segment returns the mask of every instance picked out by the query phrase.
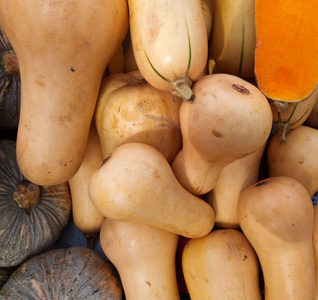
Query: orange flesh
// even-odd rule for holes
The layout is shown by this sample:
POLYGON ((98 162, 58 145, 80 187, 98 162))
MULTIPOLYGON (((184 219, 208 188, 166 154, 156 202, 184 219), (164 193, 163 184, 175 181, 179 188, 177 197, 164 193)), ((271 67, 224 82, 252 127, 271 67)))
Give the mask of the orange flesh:
POLYGON ((318 80, 318 0, 301 1, 297 0, 256 0, 256 36, 257 40, 255 56, 255 75, 260 89, 269 99, 284 101, 299 101, 309 96, 317 84, 318 80))

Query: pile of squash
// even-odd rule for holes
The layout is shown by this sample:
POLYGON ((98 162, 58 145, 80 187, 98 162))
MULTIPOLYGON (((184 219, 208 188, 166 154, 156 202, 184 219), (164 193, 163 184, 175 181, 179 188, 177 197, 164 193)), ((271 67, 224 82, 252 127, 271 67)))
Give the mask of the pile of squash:
POLYGON ((219 299, 318 300, 318 206, 313 205, 318 188, 318 1, 308 0, 305 5, 295 0, 173 0, 91 0, 64 1, 44 0, 0 0, 0 259, 0 299, 154 299, 178 300, 186 296, 192 300, 219 299), (52 249, 71 220, 87 240, 87 248, 75 246, 64 249, 52 249), (107 261, 90 248, 97 236, 107 261))

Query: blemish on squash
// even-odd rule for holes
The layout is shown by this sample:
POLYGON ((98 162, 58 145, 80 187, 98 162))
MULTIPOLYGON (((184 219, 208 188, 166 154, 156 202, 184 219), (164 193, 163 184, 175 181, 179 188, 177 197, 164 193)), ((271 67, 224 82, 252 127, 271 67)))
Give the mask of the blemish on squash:
POLYGON ((264 180, 262 181, 261 181, 255 184, 255 187, 258 187, 269 183, 268 180, 264 180))
POLYGON ((72 65, 70 69, 72 71, 70 72, 75 72, 74 66, 73 68, 72 65))
POLYGON ((243 262, 244 261, 248 258, 246 254, 245 254, 243 258, 243 262))
POLYGON ((39 80, 35 80, 35 83, 40 86, 40 87, 45 88, 45 84, 41 81, 39 80))
POLYGON ((148 281, 146 281, 146 284, 150 286, 151 286, 151 283, 148 281))
POLYGON ((250 91, 245 87, 241 85, 235 84, 233 84, 232 87, 239 92, 245 95, 249 95, 250 93, 250 91))
POLYGON ((212 130, 212 134, 216 137, 218 138, 223 137, 222 133, 216 130, 212 130))
POLYGON ((298 164, 302 165, 304 162, 305 161, 299 161, 298 164))
POLYGON ((112 154, 111 154, 103 160, 99 166, 98 169, 100 168, 111 158, 112 154))

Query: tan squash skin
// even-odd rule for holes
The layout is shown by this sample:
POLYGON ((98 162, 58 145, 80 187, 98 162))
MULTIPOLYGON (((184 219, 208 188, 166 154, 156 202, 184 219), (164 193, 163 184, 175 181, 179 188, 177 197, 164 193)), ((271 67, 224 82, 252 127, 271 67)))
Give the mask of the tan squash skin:
POLYGON ((127 143, 117 147, 113 152, 95 172, 90 183, 90 193, 91 199, 96 208, 107 218, 113 219, 119 221, 130 221, 148 224, 186 237, 190 237, 194 238, 203 236, 210 232, 214 225, 215 217, 213 210, 208 203, 190 193, 181 186, 175 177, 169 164, 161 153, 153 147, 143 143, 127 143))
POLYGON ((213 0, 214 16, 213 28, 209 45, 209 58, 214 60, 215 64, 213 72, 220 73, 226 73, 249 79, 254 77, 254 55, 256 43, 255 28, 255 1, 251 0, 238 0, 234 1, 230 0, 213 0))
POLYGON ((280 177, 271 177, 261 181, 249 187, 243 191, 239 200, 238 211, 240 226, 251 244, 255 250, 259 259, 263 273, 265 288, 265 300, 287 299, 292 300, 315 300, 315 267, 313 245, 313 234, 314 212, 311 199, 305 188, 297 180, 287 177, 280 177))
POLYGON ((118 146, 124 143, 131 142, 142 142, 151 145, 160 151, 166 158, 170 164, 182 146, 182 141, 179 117, 179 110, 182 100, 168 92, 159 90, 147 83, 139 71, 133 71, 126 74, 120 73, 114 74, 106 78, 102 82, 101 87, 96 107, 94 119, 101 143, 103 153, 105 158, 118 146))
POLYGON ((314 207, 314 221, 313 238, 314 252, 315 260, 315 264, 316 282, 316 299, 318 299, 318 207, 316 204, 314 207))
POLYGON ((304 100, 286 105, 286 102, 281 102, 277 101, 269 100, 270 105, 272 110, 274 126, 278 133, 282 142, 285 142, 287 138, 287 135, 291 130, 296 128, 305 123, 308 118, 313 110, 318 98, 318 88, 316 88, 312 94, 304 100))
POLYGON ((230 163, 254 152, 264 145, 268 138, 272 127, 272 115, 267 99, 255 86, 236 76, 228 74, 212 74, 203 77, 196 81, 192 88, 196 99, 192 102, 183 101, 180 108, 180 122, 183 141, 183 147, 174 160, 172 166, 174 173, 182 186, 195 195, 202 195, 212 190, 223 168, 230 163))
POLYGON ((237 204, 242 191, 249 186, 258 181, 259 172, 261 160, 265 149, 266 143, 263 146, 253 153, 235 161, 226 166, 222 171, 214 187, 206 196, 207 201, 212 207, 215 213, 215 225, 219 228, 232 228, 239 229, 239 223, 237 213, 237 204))
POLYGON ((190 88, 193 81, 200 77, 206 67, 208 54, 208 43, 205 23, 202 11, 200 0, 176 0, 172 1, 154 0, 128 0, 130 16, 130 31, 134 54, 139 69, 147 81, 155 87, 161 90, 170 91, 185 100, 193 100, 193 94, 190 88))
POLYGON ((249 242, 242 232, 234 229, 219 229, 211 231, 208 235, 198 239, 190 239, 187 243, 182 254, 182 264, 183 272, 191 300, 222 300, 226 299, 245 300, 262 300, 259 283, 259 264, 257 256, 254 250, 249 242))
POLYGON ((311 197, 318 191, 318 130, 301 124, 298 128, 294 129, 289 133, 286 141, 282 143, 279 139, 279 134, 275 133, 270 139, 267 150, 267 161, 269 176, 287 176, 298 180, 306 189, 311 197))
POLYGON ((21 110, 17 141, 17 157, 20 169, 27 179, 39 185, 55 185, 69 180, 77 171, 82 161, 101 80, 108 61, 123 40, 128 28, 128 14, 126 1, 97 0, 89 1, 84 0, 74 1, 28 1, 16 0, 10 1, 0 0, 0 26, 5 30, 19 61, 21 81, 21 110))
POLYGON ((176 300, 180 299, 177 283, 175 259, 179 235, 148 225, 128 222, 120 222, 108 219, 103 224, 100 234, 101 245, 104 252, 117 269, 119 273, 125 294, 126 300, 154 299, 163 300, 176 300))
POLYGON ((69 184, 72 198, 72 213, 75 226, 85 235, 88 240, 90 236, 94 236, 99 232, 105 218, 95 207, 91 201, 89 194, 89 185, 92 175, 103 160, 102 152, 95 124, 92 122, 90 130, 86 149, 82 163, 76 174, 69 180, 69 184))

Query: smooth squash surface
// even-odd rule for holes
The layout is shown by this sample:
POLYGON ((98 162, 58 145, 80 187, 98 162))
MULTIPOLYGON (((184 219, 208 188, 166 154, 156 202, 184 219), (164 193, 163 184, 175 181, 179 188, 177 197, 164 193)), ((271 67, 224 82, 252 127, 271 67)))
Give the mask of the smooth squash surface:
POLYGON ((318 24, 317 20, 318 16, 318 4, 317 0, 307 1, 305 5, 302 1, 294 0, 256 0, 255 5, 256 39, 255 62, 255 73, 258 86, 269 99, 290 102, 302 100, 309 96, 316 87, 318 80, 318 24))
POLYGON ((66 1, 22 1, 18 0, 10 1, 0 0, 0 25, 5 32, 17 56, 20 68, 21 88, 21 105, 17 141, 17 157, 20 168, 25 177, 33 183, 41 185, 54 185, 67 181, 76 173, 82 161, 102 77, 107 64, 123 40, 128 27, 128 10, 126 1, 122 0, 66 1))

